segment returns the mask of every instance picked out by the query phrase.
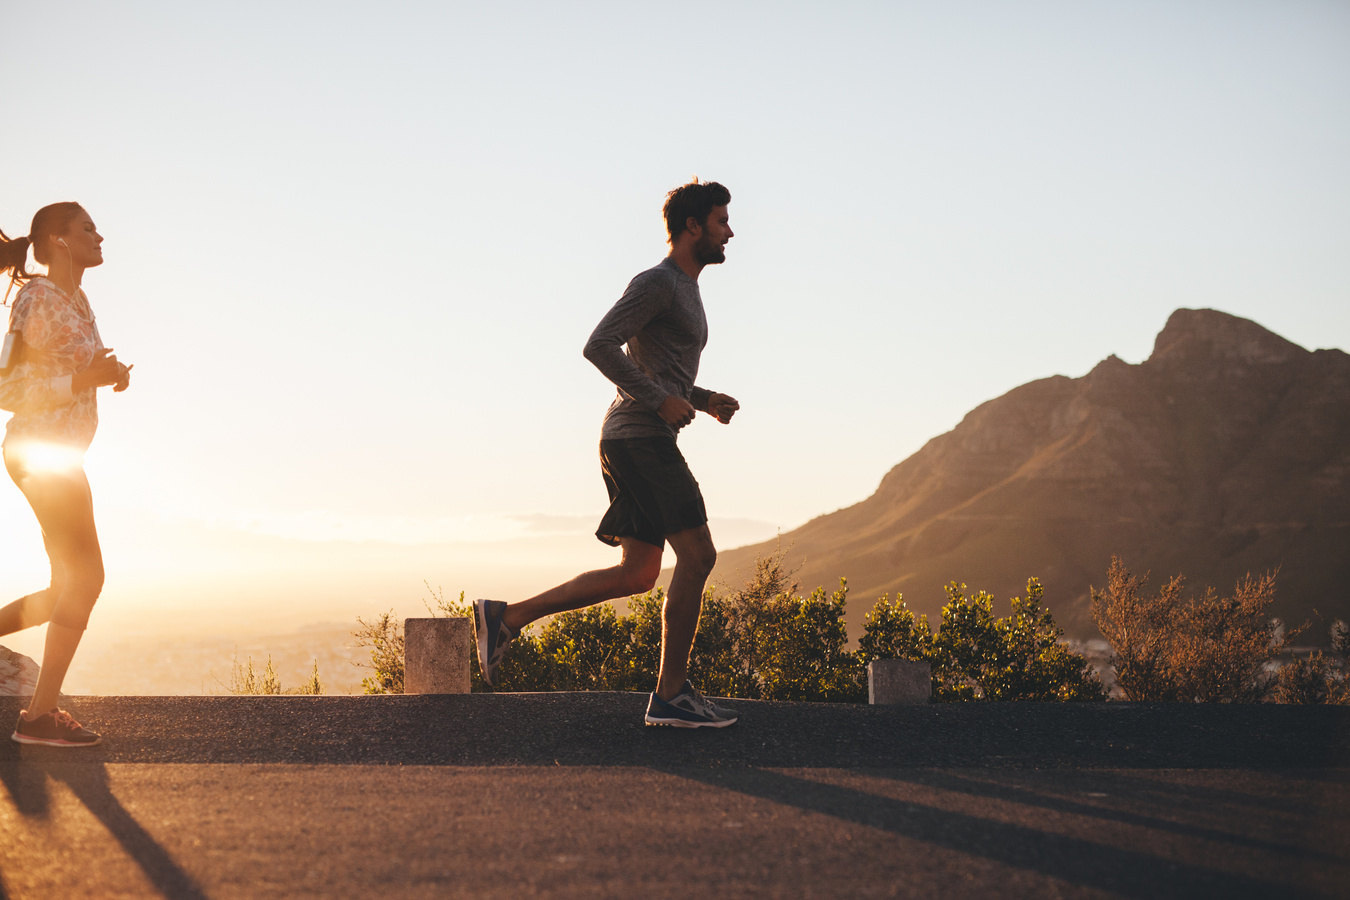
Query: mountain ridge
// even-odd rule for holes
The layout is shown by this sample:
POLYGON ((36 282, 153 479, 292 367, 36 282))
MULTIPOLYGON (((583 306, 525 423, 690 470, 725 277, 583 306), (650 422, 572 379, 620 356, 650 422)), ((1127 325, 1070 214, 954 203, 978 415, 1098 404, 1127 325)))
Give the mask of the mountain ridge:
POLYGON ((1131 365, 1111 354, 1078 379, 1060 375, 1032 381, 973 408, 954 429, 936 437, 887 472, 871 497, 814 519, 777 539, 721 553, 713 580, 731 583, 780 543, 804 590, 847 576, 850 587, 849 633, 860 634, 862 617, 879 595, 902 593, 910 607, 935 619, 945 598, 941 586, 955 580, 994 593, 1001 603, 1022 592, 1028 576, 1041 578, 1049 606, 1072 637, 1096 638, 1088 603, 1090 586, 1103 584, 1111 555, 1120 555, 1134 571, 1153 570, 1156 581, 1184 572, 1195 589, 1208 584, 1227 591, 1242 575, 1280 568, 1276 612, 1290 622, 1302 622, 1315 609, 1326 618, 1350 617, 1350 358, 1340 350, 1309 351, 1249 320, 1211 309, 1178 309, 1169 318, 1146 361, 1131 365))

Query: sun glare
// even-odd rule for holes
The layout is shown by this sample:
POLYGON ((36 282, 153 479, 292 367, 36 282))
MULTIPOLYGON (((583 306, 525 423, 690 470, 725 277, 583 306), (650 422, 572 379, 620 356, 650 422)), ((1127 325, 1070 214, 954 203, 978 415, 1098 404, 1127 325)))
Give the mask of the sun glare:
POLYGON ((7 448, 7 453, 12 456, 17 456, 24 468, 31 472, 53 472, 74 471, 82 466, 84 459, 84 452, 69 446, 56 443, 37 441, 25 441, 21 444, 7 448))

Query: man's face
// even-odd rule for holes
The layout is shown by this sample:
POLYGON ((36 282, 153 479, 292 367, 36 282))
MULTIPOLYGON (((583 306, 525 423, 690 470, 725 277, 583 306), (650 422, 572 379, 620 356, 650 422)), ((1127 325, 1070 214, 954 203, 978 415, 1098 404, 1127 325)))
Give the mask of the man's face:
POLYGON ((729 218, 727 205, 714 207, 710 213, 694 246, 694 254, 697 261, 704 265, 725 263, 725 245, 734 234, 729 225, 729 218))

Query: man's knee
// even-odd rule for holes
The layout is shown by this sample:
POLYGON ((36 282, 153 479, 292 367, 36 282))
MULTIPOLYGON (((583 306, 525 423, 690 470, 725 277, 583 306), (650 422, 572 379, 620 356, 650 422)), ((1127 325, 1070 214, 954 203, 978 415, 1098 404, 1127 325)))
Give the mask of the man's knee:
POLYGON ((627 563, 622 567, 623 581, 622 586, 623 596, 628 596, 647 593, 654 588, 660 573, 660 561, 658 557, 655 561, 645 561, 627 563))
POLYGON ((705 577, 711 574, 717 559, 717 551, 710 537, 706 534, 685 544, 677 550, 677 566, 683 566, 695 573, 700 573, 705 577))

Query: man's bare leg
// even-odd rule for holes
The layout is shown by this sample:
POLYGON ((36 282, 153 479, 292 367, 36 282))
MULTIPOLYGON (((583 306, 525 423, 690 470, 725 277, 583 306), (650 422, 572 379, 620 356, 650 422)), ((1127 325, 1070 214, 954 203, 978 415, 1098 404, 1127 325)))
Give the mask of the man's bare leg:
POLYGON ((689 658, 697 630, 704 587, 716 561, 716 553, 707 524, 666 537, 676 555, 676 564, 663 609, 663 628, 661 662, 656 694, 663 700, 669 701, 679 693, 687 678, 689 658))
MULTIPOLYGON (((514 632, 543 617, 557 613, 591 606, 604 601, 640 594, 651 590, 659 576, 663 552, 661 548, 630 537, 621 537, 622 558, 619 565, 605 569, 589 571, 529 599, 508 605, 502 616, 503 623, 514 632)), ((695 611, 695 627, 697 623, 697 605, 695 611)), ((680 572, 677 564, 676 575, 680 572)))

